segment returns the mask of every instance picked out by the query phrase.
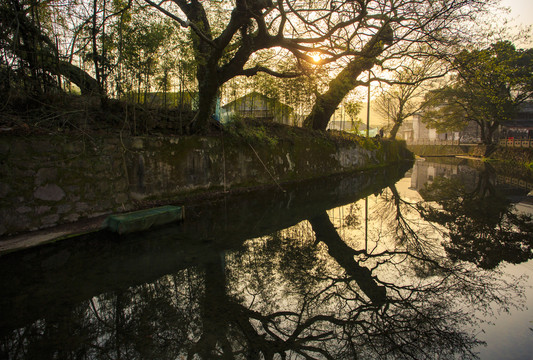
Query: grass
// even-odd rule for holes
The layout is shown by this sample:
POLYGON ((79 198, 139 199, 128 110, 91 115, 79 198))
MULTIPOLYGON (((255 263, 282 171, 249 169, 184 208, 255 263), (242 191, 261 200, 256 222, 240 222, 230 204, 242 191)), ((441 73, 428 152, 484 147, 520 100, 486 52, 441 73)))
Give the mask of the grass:
POLYGON ((224 125, 224 131, 229 135, 233 137, 242 139, 249 144, 264 144, 273 147, 277 145, 280 139, 271 131, 266 127, 267 123, 264 122, 250 121, 240 118, 236 118, 224 125))

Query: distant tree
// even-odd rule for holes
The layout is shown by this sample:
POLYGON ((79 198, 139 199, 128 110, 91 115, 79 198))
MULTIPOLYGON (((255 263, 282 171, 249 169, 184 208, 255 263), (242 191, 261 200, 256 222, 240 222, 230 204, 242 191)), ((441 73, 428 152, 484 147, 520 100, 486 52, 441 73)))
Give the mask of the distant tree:
POLYGON ((364 105, 360 102, 350 101, 345 101, 344 106, 346 113, 348 116, 350 120, 352 127, 353 130, 358 130, 359 126, 358 125, 362 122, 357 118, 361 111, 364 105))
POLYGON ((469 121, 473 121, 479 126, 483 143, 490 146, 493 142, 493 135, 501 122, 511 119, 523 102, 533 97, 533 49, 522 50, 517 48, 510 42, 503 41, 496 43, 485 49, 479 50, 464 50, 457 55, 453 62, 456 72, 452 83, 428 93, 425 102, 426 110, 423 115, 423 121, 432 127, 442 131, 462 129, 469 121))
POLYGON ((423 100, 423 95, 427 90, 427 85, 430 80, 446 75, 447 68, 440 63, 436 62, 433 58, 429 57, 421 61, 412 61, 398 72, 392 82, 393 85, 383 91, 376 100, 377 112, 385 118, 388 122, 392 124, 389 130, 389 136, 392 140, 395 138, 399 129, 405 120, 410 117, 421 111, 426 104, 423 100))
MULTIPOLYGON (((134 91, 138 98, 137 102, 145 102, 147 96, 142 96, 142 92, 145 95, 153 88, 152 79, 156 74, 161 73, 164 79, 165 65, 161 60, 168 49, 173 47, 173 42, 171 36, 174 30, 174 26, 168 21, 161 21, 161 19, 147 16, 146 12, 137 15, 123 25, 123 35, 125 39, 122 44, 121 55, 123 69, 127 75, 125 86, 127 90, 134 91)), ((168 74, 165 85, 168 86, 168 74)))

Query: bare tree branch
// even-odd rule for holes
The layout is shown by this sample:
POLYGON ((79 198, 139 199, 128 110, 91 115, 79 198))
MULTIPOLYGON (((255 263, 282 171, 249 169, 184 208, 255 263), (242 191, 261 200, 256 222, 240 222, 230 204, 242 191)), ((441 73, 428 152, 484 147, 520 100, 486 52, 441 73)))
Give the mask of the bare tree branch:
POLYGON ((204 41, 210 45, 216 48, 216 44, 199 29, 193 22, 184 20, 167 10, 158 4, 150 0, 145 0, 145 2, 152 6, 167 16, 176 21, 183 27, 186 28, 190 27, 195 33, 197 35, 204 41))

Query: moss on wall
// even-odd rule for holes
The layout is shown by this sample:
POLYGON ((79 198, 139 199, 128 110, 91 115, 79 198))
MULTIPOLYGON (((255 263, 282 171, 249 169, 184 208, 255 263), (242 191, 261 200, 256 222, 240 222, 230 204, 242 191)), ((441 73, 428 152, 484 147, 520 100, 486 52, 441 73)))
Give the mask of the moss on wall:
POLYGON ((533 148, 528 148, 498 147, 489 157, 490 164, 500 173, 519 178, 531 178, 533 175, 533 148))
POLYGON ((460 145, 408 145, 407 148, 415 154, 422 157, 427 156, 445 156, 470 155, 472 146, 460 145))
POLYGON ((533 148, 524 148, 502 147, 498 147, 490 156, 491 160, 492 159, 509 162, 514 164, 525 165, 531 164, 533 161, 533 148))
POLYGON ((83 137, 76 138, 60 136, 0 137, 0 236, 44 228, 110 213, 139 209, 148 200, 171 203, 187 194, 284 183, 370 168, 412 158, 411 154, 401 142, 369 140, 372 146, 366 146, 353 139, 340 139, 334 136, 295 129, 288 135, 284 132, 266 134, 277 141, 268 141, 227 133, 211 137, 83 137))

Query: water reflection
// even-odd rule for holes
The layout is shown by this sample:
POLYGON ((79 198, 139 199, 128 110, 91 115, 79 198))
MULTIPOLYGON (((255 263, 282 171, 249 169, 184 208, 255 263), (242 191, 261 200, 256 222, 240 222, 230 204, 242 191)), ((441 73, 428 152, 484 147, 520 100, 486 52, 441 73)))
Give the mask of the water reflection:
POLYGON ((464 260, 473 262, 482 268, 491 269, 496 267, 502 261, 513 263, 520 263, 533 258, 532 246, 533 242, 533 224, 531 220, 531 214, 520 213, 516 211, 515 205, 505 193, 495 187, 494 182, 495 176, 488 165, 480 171, 467 183, 458 178, 437 177, 432 184, 427 184, 420 192, 426 201, 419 206, 423 219, 441 225, 447 229, 447 238, 444 246, 450 257, 455 260, 464 260), (428 201, 438 203, 438 207, 428 201))
MULTIPOLYGON (((26 358, 227 359, 381 359, 474 358, 475 347, 481 342, 471 327, 493 312, 522 306, 523 279, 512 277, 493 268, 501 261, 525 261, 530 254, 523 247, 531 246, 531 219, 515 213, 509 200, 496 204, 498 220, 479 218, 476 212, 493 199, 508 199, 495 188, 487 191, 492 175, 467 169, 475 181, 466 185, 444 172, 420 185, 420 196, 409 179, 396 182, 401 172, 362 175, 353 180, 318 186, 318 192, 303 188, 282 194, 268 193, 263 200, 255 194, 251 203, 243 202, 244 198, 200 208, 185 225, 155 232, 157 238, 107 239, 104 246, 99 240, 84 239, 84 244, 59 246, 0 259, 3 275, 22 255, 27 271, 23 277, 3 276, 2 308, 25 312, 23 308, 10 307, 6 302, 23 303, 31 317, 6 313, 1 321, 1 357, 12 359, 26 358), (67 285, 60 276, 64 270, 89 282, 70 286, 69 295, 63 290, 67 285), (521 251, 480 251, 496 244, 500 235, 514 244, 499 245, 521 251), (35 290, 44 300, 32 303, 23 298, 35 290), (107 270, 89 276, 91 263, 107 270), (466 244, 477 244, 476 239, 483 243, 479 250, 473 251, 466 244), (492 225, 499 233, 484 236, 492 225), (48 309, 34 310, 45 303, 48 309), (454 225, 452 217, 463 219, 454 225), (98 254, 108 259, 95 260, 98 254), (44 299, 54 297, 55 304, 44 299)), ((422 179, 417 167, 410 174, 422 179)))

